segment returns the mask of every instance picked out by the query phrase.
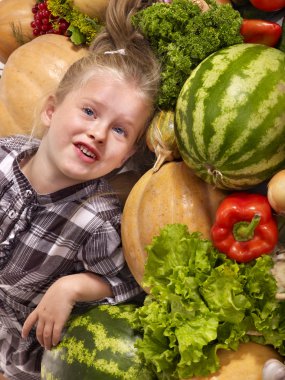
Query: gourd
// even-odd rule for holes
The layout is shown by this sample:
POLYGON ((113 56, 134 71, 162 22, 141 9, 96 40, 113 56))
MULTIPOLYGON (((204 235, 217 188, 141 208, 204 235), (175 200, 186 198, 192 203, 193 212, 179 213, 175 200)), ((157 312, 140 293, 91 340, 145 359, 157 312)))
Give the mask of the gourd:
POLYGON ((2 77, 0 81, 0 135, 3 136, 18 133, 29 134, 33 123, 34 116, 41 103, 49 93, 55 89, 66 70, 72 63, 86 54, 86 49, 80 47, 76 47, 68 38, 61 35, 47 34, 38 37, 16 49, 10 56, 4 68, 2 77))
POLYGON ((73 0, 73 4, 78 10, 87 15, 90 17, 97 18, 102 21, 104 20, 107 6, 108 6, 109 0, 98 0, 94 1, 86 0, 73 0))
POLYGON ((165 163, 155 174, 151 169, 146 172, 133 187, 126 201, 123 212, 121 229, 124 254, 129 267, 132 273, 139 284, 142 284, 145 263, 147 256, 145 249, 146 245, 150 244, 154 236, 159 234, 160 229, 167 224, 174 223, 179 223, 186 224, 191 232, 198 231, 206 238, 210 238, 210 229, 215 217, 215 213, 219 203, 224 198, 225 193, 217 189, 198 178, 191 169, 186 166, 184 162, 175 162, 165 163))
POLYGON ((158 111, 154 116, 147 130, 146 137, 146 142, 149 149, 154 152, 157 159, 153 167, 153 172, 157 171, 161 167, 164 162, 168 161, 172 161, 176 159, 180 158, 180 156, 176 142, 176 139, 174 129, 174 111, 158 111))
POLYGON ((33 19, 32 8, 35 2, 34 0, 1 0, 0 3, 0 62, 5 63, 12 52, 22 44, 27 42, 34 38, 30 24, 33 19))

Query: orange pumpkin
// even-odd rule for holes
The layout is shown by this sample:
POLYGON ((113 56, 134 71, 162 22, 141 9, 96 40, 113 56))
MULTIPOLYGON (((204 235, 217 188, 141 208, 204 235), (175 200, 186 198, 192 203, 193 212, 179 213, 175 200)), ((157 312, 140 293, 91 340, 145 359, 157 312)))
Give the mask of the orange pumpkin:
POLYGON ((16 49, 10 56, 5 65, 0 83, 0 135, 3 136, 18 133, 29 134, 33 123, 35 109, 45 97, 48 94, 55 89, 69 65, 86 54, 86 49, 77 47, 66 37, 60 35, 49 34, 40 36, 16 49))
POLYGON ((32 30, 30 24, 33 19, 32 8, 35 2, 34 0, 1 0, 0 3, 0 62, 5 63, 12 52, 22 44, 27 42, 34 38, 32 30))
POLYGON ((200 231, 205 238, 210 238, 210 229, 215 217, 215 213, 218 205, 225 195, 225 193, 213 188, 195 175, 193 171, 182 162, 170 162, 165 164, 155 173, 151 170, 146 172, 133 187, 126 201, 123 212, 121 229, 123 248, 126 260, 132 273, 139 284, 142 284, 145 263, 147 256, 145 249, 146 245, 150 244, 154 236, 159 234, 160 229, 167 224, 174 223, 181 223, 186 224, 191 232, 200 231))

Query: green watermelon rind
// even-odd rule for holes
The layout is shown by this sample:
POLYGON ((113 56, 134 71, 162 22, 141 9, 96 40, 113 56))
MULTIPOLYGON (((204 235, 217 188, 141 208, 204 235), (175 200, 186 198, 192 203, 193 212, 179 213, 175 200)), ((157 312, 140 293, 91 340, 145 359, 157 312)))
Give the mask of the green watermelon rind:
POLYGON ((179 150, 182 158, 188 166, 195 170, 202 179, 220 188, 229 189, 245 189, 256 185, 268 179, 285 165, 285 54, 279 50, 262 45, 252 44, 239 44, 221 50, 208 57, 197 66, 183 86, 177 101, 175 119, 175 133, 179 150))
POLYGON ((70 320, 65 334, 59 345, 50 351, 45 351, 42 362, 41 375, 42 380, 82 380, 97 379, 112 380, 116 379, 129 380, 151 380, 154 378, 152 373, 143 365, 135 347, 135 342, 140 336, 131 328, 131 321, 135 308, 134 304, 116 306, 104 305, 96 307, 81 315, 74 317, 70 320))

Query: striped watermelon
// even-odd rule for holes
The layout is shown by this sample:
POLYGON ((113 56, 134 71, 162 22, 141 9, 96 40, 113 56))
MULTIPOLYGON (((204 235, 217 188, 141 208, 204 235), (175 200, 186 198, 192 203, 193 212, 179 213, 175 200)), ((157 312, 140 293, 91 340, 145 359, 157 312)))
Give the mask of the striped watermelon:
POLYGON ((195 170, 196 174, 208 182, 220 188, 237 190, 249 188, 268 179, 280 169, 285 167, 285 54, 279 50, 262 45, 252 44, 237 44, 214 53, 201 62, 192 73, 185 83, 178 98, 176 109, 176 127, 175 131, 177 142, 182 158, 188 166, 195 170))
POLYGON ((131 327, 130 322, 136 307, 130 304, 114 306, 106 305, 95 307, 85 313, 72 318, 68 326, 67 331, 59 345, 50 351, 45 351, 42 362, 41 379, 46 380, 89 380, 93 379, 100 380, 117 380, 121 379, 128 380, 149 380, 157 378, 142 363, 137 354, 134 344, 139 337, 131 327))

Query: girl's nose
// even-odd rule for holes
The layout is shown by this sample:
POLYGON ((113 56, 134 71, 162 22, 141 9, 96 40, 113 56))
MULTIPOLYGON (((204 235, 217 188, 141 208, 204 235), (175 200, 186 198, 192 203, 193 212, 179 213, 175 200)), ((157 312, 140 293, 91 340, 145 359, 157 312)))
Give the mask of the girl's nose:
POLYGON ((92 139, 96 141, 98 143, 104 143, 107 137, 107 127, 103 125, 99 125, 97 122, 95 126, 94 124, 88 131, 88 136, 92 139))

